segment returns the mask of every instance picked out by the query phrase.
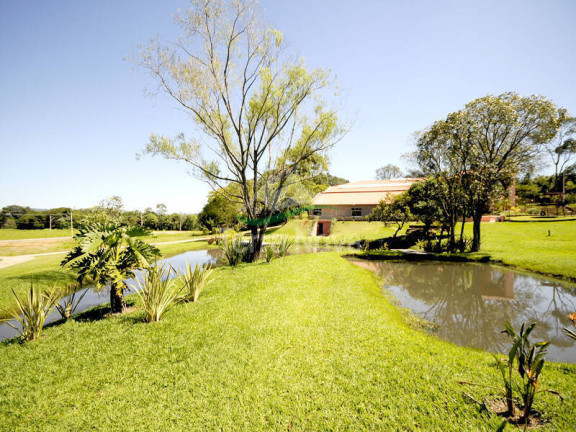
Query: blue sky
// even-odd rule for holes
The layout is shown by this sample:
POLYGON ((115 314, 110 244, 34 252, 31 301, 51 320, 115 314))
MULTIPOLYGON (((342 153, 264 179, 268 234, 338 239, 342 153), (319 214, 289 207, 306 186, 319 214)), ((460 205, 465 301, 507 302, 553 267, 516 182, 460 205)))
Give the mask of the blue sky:
MULTIPOLYGON (((146 96, 145 89, 155 86, 145 72, 124 59, 137 53, 136 46, 157 35, 171 39, 177 31, 171 18, 178 8, 186 8, 186 0, 116 0, 82 1, 0 0, 0 207, 13 203, 42 209, 58 206, 91 207, 107 196, 120 195, 129 209, 141 209, 165 202, 169 211, 198 212, 204 204, 208 187, 188 175, 186 165, 151 157, 136 160, 135 154, 145 146, 150 133, 194 135, 192 121, 167 98, 146 96)), ((344 94, 343 118, 356 118, 353 128, 331 153, 331 173, 352 180, 371 178, 378 167, 390 162, 402 166, 401 155, 410 150, 411 135, 475 98, 514 90, 522 94, 542 94, 576 114, 575 52, 576 38, 576 2, 569 0, 527 1, 428 1, 262 0, 266 19, 284 33, 292 51, 305 58, 308 66, 329 68, 337 77, 344 94)))

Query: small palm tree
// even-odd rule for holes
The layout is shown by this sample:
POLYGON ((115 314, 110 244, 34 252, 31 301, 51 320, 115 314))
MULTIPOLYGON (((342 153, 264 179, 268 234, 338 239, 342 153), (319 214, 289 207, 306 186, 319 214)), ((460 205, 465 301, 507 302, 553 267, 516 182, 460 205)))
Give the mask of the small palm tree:
POLYGON ((75 237, 79 245, 71 250, 62 262, 60 266, 68 266, 78 272, 78 282, 82 283, 88 278, 94 281, 99 289, 110 283, 110 300, 112 313, 122 312, 124 306, 123 301, 123 292, 126 288, 125 279, 134 277, 134 270, 149 267, 161 254, 158 248, 143 241, 137 237, 150 235, 151 231, 146 228, 138 226, 131 227, 121 226, 114 224, 93 224, 83 229, 75 237))

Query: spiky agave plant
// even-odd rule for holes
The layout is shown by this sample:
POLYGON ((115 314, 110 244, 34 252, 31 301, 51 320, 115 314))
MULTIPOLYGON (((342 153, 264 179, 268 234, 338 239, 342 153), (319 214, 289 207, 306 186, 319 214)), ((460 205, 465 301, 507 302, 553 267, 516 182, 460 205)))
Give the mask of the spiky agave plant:
POLYGON ((75 312, 78 306, 88 291, 88 289, 84 290, 83 294, 78 294, 80 288, 80 284, 74 284, 68 286, 61 294, 62 296, 66 296, 56 303, 56 309, 60 314, 62 319, 66 320, 72 316, 75 312))
POLYGON ((13 289, 12 289, 16 302, 16 307, 12 314, 11 318, 19 322, 21 326, 21 329, 9 322, 7 323, 15 329, 20 331, 23 341, 37 341, 40 337, 46 317, 52 312, 58 301, 60 296, 60 289, 54 288, 49 291, 40 292, 31 282, 29 293, 27 298, 21 300, 13 289))
POLYGON ((242 236, 236 236, 229 239, 225 239, 221 242, 220 247, 221 252, 222 250, 223 257, 226 263, 231 266, 235 266, 240 263, 247 260, 249 256, 250 250, 250 245, 244 242, 242 236))
POLYGON ((270 263, 276 256, 277 252, 274 244, 267 244, 265 247, 265 259, 267 263, 270 263))
POLYGON ((164 314, 177 299, 181 291, 175 279, 170 279, 171 267, 167 269, 164 264, 156 264, 148 269, 141 280, 137 278, 137 293, 141 300, 145 313, 145 322, 156 322, 160 320, 164 314))
POLYGON ((288 238, 284 237, 280 238, 280 242, 276 244, 276 249, 278 258, 279 257, 284 257, 292 246, 294 242, 293 240, 289 240, 288 238))
POLYGON ((196 264, 193 270, 189 262, 186 261, 185 273, 179 273, 180 278, 183 280, 184 284, 183 288, 185 292, 184 299, 188 301, 196 302, 200 294, 208 283, 208 279, 213 271, 210 265, 203 266, 205 265, 196 264))

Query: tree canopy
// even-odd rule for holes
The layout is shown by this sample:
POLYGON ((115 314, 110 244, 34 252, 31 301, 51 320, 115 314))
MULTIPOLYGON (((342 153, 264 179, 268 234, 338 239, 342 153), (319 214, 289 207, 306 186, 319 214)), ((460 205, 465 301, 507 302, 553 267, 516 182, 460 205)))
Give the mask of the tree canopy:
MULTIPOLYGON (((302 171, 308 173, 327 164, 327 152, 341 137, 343 129, 327 100, 334 92, 334 82, 328 73, 320 69, 309 70, 302 59, 296 60, 287 57, 282 33, 263 22, 253 1, 195 0, 190 8, 176 18, 182 34, 174 43, 164 44, 157 40, 141 50, 139 64, 151 72, 162 90, 190 115, 196 126, 197 136, 189 140, 182 134, 172 138, 161 135, 152 135, 144 153, 187 162, 199 177, 220 192, 230 183, 238 185, 237 193, 227 193, 227 198, 243 205, 249 220, 267 218, 276 211, 285 188, 302 180, 302 171)), ((266 225, 252 226, 251 249, 253 259, 259 252, 266 225)))

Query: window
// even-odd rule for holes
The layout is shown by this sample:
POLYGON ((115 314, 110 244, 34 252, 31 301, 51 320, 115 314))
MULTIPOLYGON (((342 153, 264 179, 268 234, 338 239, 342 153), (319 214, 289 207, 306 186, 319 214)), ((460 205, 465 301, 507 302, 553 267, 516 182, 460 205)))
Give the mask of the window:
POLYGON ((362 209, 360 208, 352 208, 351 211, 351 216, 353 217, 357 217, 362 216, 362 209))
POLYGON ((316 216, 321 216, 322 214, 322 209, 318 208, 314 208, 316 209, 313 209, 313 215, 316 216))

